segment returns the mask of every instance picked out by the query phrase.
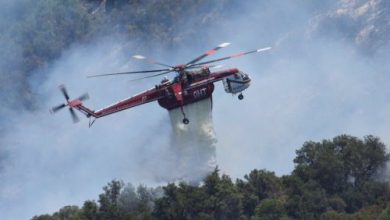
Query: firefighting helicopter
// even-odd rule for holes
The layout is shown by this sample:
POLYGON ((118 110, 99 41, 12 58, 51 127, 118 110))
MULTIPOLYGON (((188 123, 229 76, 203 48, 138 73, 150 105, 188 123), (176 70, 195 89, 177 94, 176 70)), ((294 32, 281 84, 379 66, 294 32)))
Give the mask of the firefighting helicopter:
POLYGON ((237 58, 249 54, 266 51, 271 49, 271 47, 266 47, 236 54, 212 60, 200 62, 203 59, 213 54, 220 49, 229 46, 231 43, 223 43, 184 64, 173 66, 169 65, 149 59, 141 55, 134 55, 133 58, 165 67, 161 69, 145 70, 93 75, 87 77, 98 77, 131 74, 147 74, 154 73, 153 75, 149 75, 136 79, 136 80, 162 76, 175 71, 177 74, 172 81, 165 77, 161 82, 153 88, 108 106, 96 111, 84 106, 82 102, 89 98, 88 94, 85 94, 76 99, 70 99, 65 86, 61 85, 60 90, 65 98, 66 102, 50 109, 50 113, 55 113, 63 108, 68 107, 74 123, 80 121, 74 110, 78 110, 90 119, 89 126, 91 127, 96 119, 137 106, 151 102, 157 101, 161 107, 170 110, 180 108, 183 116, 182 123, 188 124, 189 120, 186 116, 183 106, 200 101, 204 99, 211 98, 214 90, 214 82, 223 81, 224 88, 227 93, 238 94, 239 101, 244 98, 242 92, 250 86, 251 78, 245 73, 236 68, 232 68, 220 71, 211 72, 209 64, 233 58, 237 58))

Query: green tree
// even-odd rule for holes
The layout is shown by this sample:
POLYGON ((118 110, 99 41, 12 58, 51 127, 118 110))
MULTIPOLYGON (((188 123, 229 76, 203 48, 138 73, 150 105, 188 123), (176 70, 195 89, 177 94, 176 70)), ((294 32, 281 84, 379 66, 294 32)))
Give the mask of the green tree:
POLYGON ((54 217, 56 217, 60 220, 81 220, 82 218, 82 214, 80 209, 76 206, 66 206, 62 208, 61 208, 58 212, 54 214, 54 217))
POLYGON ((171 183, 164 187, 163 188, 164 192, 164 196, 155 201, 155 208, 153 212, 153 215, 158 219, 185 219, 184 215, 183 217, 182 207, 180 203, 179 189, 178 188, 175 184, 171 183))
POLYGON ((336 193, 341 191, 346 188, 347 180, 347 171, 342 160, 341 149, 331 141, 325 140, 320 143, 312 142, 306 142, 301 149, 297 150, 297 155, 294 161, 297 165, 292 174, 299 176, 303 181, 309 181, 310 179, 314 179, 320 183, 329 193, 336 193))
POLYGON ((294 176, 284 178, 285 184, 288 189, 288 197, 285 205, 288 215, 295 218, 302 219, 318 219, 322 213, 326 211, 329 205, 328 204, 327 196, 325 191, 316 181, 312 180, 304 183, 294 176), (292 188, 292 190, 289 189, 292 188))
POLYGON ((280 200, 274 199, 265 199, 261 201, 261 203, 256 207, 255 212, 255 218, 252 219, 256 219, 267 220, 281 219, 282 217, 286 217, 286 209, 285 211, 284 205, 280 200))
POLYGON ((388 194, 382 194, 386 186, 375 178, 385 167, 386 163, 389 159, 389 155, 386 151, 385 145, 376 137, 370 135, 361 140, 355 137, 344 135, 336 136, 332 141, 326 140, 319 142, 306 142, 301 149, 297 150, 297 156, 294 160, 296 166, 292 175, 299 177, 304 182, 314 180, 320 184, 321 188, 325 189, 327 195, 331 195, 338 194, 347 204, 346 210, 351 213, 361 208, 366 205, 371 204, 375 201, 384 196, 388 196, 388 194))
POLYGON ((237 188, 233 183, 229 176, 223 174, 217 184, 217 192, 215 195, 216 204, 215 211, 215 215, 216 219, 236 219, 240 218, 242 206, 241 201, 242 197, 239 192, 237 188))
POLYGON ((260 170, 254 169, 256 170, 251 171, 249 175, 244 176, 245 181, 237 180, 237 185, 239 186, 240 190, 250 192, 258 197, 259 200, 262 200, 266 198, 271 198, 280 196, 283 192, 282 191, 282 184, 281 179, 276 176, 274 172, 264 170, 260 170))
POLYGON ((82 208, 82 216, 87 220, 97 220, 98 218, 98 206, 95 201, 85 201, 82 208))
POLYGON ((370 135, 361 140, 355 137, 344 135, 334 137, 333 141, 325 140, 321 142, 306 142, 301 149, 297 150, 297 157, 293 160, 297 164, 293 174, 297 175, 305 181, 311 179, 315 179, 330 193, 336 193, 346 189, 348 185, 352 185, 360 187, 367 181, 384 168, 386 163, 389 159, 389 155, 386 151, 385 146, 378 138, 370 135))
POLYGON ((367 181, 371 179, 371 178, 385 167, 386 163, 389 159, 389 155, 386 151, 385 145, 381 142, 379 138, 371 135, 366 136, 363 141, 357 138, 345 135, 341 135, 333 139, 334 144, 340 148, 342 159, 346 168, 347 174, 354 179, 354 185, 359 187, 363 185, 367 181))
POLYGON ((227 175, 220 176, 217 168, 211 174, 206 177, 202 186, 194 186, 184 183, 180 183, 178 187, 174 184, 170 184, 166 187, 164 187, 164 196, 158 199, 155 204, 154 215, 157 219, 237 219, 240 217, 242 208, 241 203, 242 198, 235 185, 227 175))
POLYGON ((99 197, 99 205, 100 203, 98 214, 99 212, 99 218, 102 219, 120 219, 121 215, 121 213, 118 206, 118 201, 122 187, 124 186, 123 182, 116 180, 112 180, 108 185, 103 187, 104 193, 100 194, 99 197))
POLYGON ((256 170, 251 171, 249 175, 245 175, 243 180, 238 179, 236 182, 239 191, 243 197, 242 201, 243 211, 244 215, 248 216, 252 216, 258 203, 262 200, 268 198, 275 198, 280 196, 283 194, 282 189, 282 183, 280 178, 276 177, 275 173, 268 171, 264 170, 260 170, 254 169, 256 170))

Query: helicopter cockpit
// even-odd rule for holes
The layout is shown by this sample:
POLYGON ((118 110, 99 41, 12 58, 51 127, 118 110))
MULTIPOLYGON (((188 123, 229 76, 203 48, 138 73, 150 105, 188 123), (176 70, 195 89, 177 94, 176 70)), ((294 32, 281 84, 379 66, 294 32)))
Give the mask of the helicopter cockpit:
POLYGON ((239 71, 239 72, 231 76, 224 78, 223 81, 224 88, 227 93, 230 93, 235 94, 240 93, 244 90, 248 88, 250 86, 250 82, 251 80, 248 74, 244 73, 243 71, 239 71))

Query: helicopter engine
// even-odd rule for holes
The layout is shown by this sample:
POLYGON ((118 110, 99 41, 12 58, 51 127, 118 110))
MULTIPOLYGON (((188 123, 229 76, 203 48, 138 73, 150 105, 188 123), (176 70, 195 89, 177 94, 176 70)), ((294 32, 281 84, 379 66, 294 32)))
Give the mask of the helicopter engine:
POLYGON ((224 78, 223 81, 224 88, 227 93, 230 93, 235 94, 240 93, 244 90, 248 88, 250 85, 251 78, 245 73, 241 71, 239 71, 239 72, 231 76, 224 78))

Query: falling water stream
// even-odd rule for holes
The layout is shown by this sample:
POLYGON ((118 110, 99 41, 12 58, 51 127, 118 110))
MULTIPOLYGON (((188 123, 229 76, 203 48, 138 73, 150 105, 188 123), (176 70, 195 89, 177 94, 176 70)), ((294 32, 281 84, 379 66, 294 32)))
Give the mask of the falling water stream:
POLYGON ((193 181, 198 182, 210 172, 213 170, 216 165, 216 145, 217 141, 213 126, 212 115, 212 100, 210 98, 188 105, 184 106, 184 109, 186 116, 191 122, 187 125, 183 124, 182 120, 183 118, 180 108, 169 111, 172 129, 171 140, 170 144, 173 154, 172 156, 176 178, 187 181, 193 181))

